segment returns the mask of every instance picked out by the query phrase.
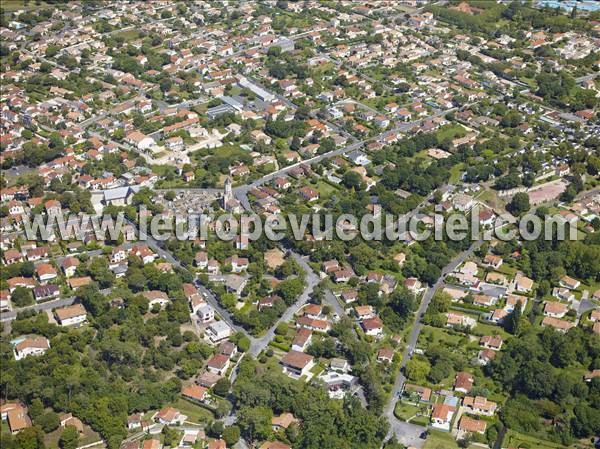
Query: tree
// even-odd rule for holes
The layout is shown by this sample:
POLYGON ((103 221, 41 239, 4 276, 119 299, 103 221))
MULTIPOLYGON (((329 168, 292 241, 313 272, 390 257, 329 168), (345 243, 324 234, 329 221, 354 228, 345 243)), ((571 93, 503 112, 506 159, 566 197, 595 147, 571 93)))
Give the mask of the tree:
POLYGON ((345 187, 349 189, 364 190, 365 185, 362 178, 360 174, 354 171, 348 170, 343 176, 343 182, 345 187))
POLYGON ((239 441, 240 437, 240 428, 237 426, 232 426, 225 428, 222 435, 223 438, 227 444, 227 446, 232 446, 234 445, 239 441))
POLYGON ((407 378, 413 381, 418 382, 423 382, 428 375, 431 368, 429 364, 426 360, 420 360, 416 358, 412 358, 407 364, 405 370, 407 378))
POLYGON ((62 449, 75 449, 78 447, 79 439, 79 435, 76 427, 71 425, 67 425, 62 432, 59 441, 59 447, 62 449))
POLYGON ((506 331, 514 335, 518 334, 520 322, 522 314, 521 306, 521 302, 517 302, 512 312, 507 316, 503 322, 503 325, 506 331))
POLYGON ((272 411, 269 407, 260 406, 255 408, 246 407, 241 408, 238 413, 238 423, 243 434, 249 441, 261 440, 265 440, 269 438, 272 432, 271 422, 272 418, 272 411))
POLYGON ((519 192, 514 195, 511 201, 507 206, 507 210, 514 215, 519 215, 529 210, 531 206, 530 207, 529 197, 527 193, 523 192, 519 192))
MULTIPOLYGON (((42 430, 39 426, 33 426, 25 429, 19 432, 15 438, 14 443, 15 443, 14 447, 20 449, 45 449, 44 440, 44 434, 42 430)), ((4 439, 4 433, 3 436, 4 439)))
POLYGON ((231 386, 230 382, 229 381, 225 376, 217 381, 213 388, 214 393, 218 395, 223 397, 227 395, 231 386))
POLYGON ((60 425, 60 420, 58 414, 53 411, 49 411, 51 412, 46 413, 39 418, 36 423, 40 425, 44 431, 44 432, 48 433, 53 431, 57 429, 60 425))
POLYGON ((33 303, 33 297, 30 289, 25 287, 19 286, 16 287, 11 296, 11 300, 14 305, 18 307, 21 307, 29 305, 33 303))

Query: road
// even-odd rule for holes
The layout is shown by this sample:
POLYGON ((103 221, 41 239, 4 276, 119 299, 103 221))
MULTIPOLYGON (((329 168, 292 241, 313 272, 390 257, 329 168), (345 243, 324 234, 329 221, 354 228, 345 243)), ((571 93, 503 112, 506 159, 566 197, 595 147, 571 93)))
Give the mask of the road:
POLYGON ((383 415, 387 418, 390 423, 390 435, 395 434, 399 441, 405 445, 418 447, 422 447, 424 441, 418 437, 425 430, 423 427, 401 421, 394 416, 394 409, 405 384, 406 380, 404 373, 405 367, 410 360, 416 347, 419 335, 423 326, 421 320, 427 309, 436 291, 443 283, 445 277, 468 259, 482 244, 484 240, 480 240, 473 243, 467 250, 462 252, 455 257, 443 268, 441 276, 433 286, 427 289, 422 298, 413 327, 403 354, 402 361, 399 372, 390 395, 390 399, 384 410, 383 415))
MULTIPOLYGON (((60 298, 19 308, 15 308, 14 310, 0 313, 0 322, 12 321, 16 319, 18 313, 30 310, 37 312, 45 311, 66 306, 72 305, 75 301, 75 296, 71 296, 64 298, 60 298)), ((106 294, 110 293, 111 289, 101 290, 101 293, 106 294)))
POLYGON ((250 348, 249 353, 256 357, 265 348, 274 337, 277 326, 281 323, 289 322, 297 311, 307 303, 314 288, 320 281, 319 277, 314 272, 305 259, 297 253, 290 251, 290 256, 301 266, 305 273, 305 288, 294 304, 288 308, 272 327, 265 333, 265 335, 253 341, 250 348))
MULTIPOLYGON (((196 279, 195 284, 197 289, 218 314, 224 322, 230 326, 234 331, 243 333, 249 338, 251 343, 248 353, 256 357, 265 349, 274 336, 275 329, 280 323, 289 321, 297 310, 307 303, 313 289, 318 283, 320 279, 312 270, 305 259, 298 254, 291 252, 290 254, 298 263, 306 273, 306 287, 295 303, 290 307, 286 311, 268 331, 262 336, 258 338, 251 335, 242 327, 234 323, 231 313, 222 307, 216 297, 207 287, 203 285, 196 279)), ((138 229, 140 239, 145 241, 148 246, 160 256, 177 268, 188 271, 172 253, 164 248, 162 244, 151 236, 138 229)), ((129 222, 132 226, 136 227, 135 223, 129 222)))

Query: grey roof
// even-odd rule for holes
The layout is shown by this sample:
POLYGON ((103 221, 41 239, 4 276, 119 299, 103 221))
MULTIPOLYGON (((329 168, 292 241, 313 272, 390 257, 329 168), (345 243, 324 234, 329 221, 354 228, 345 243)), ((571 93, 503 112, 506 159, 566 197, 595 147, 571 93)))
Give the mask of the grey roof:
POLYGON ((109 201, 126 198, 131 192, 133 194, 139 192, 139 186, 126 186, 124 187, 120 187, 112 189, 104 190, 103 192, 105 201, 109 201))

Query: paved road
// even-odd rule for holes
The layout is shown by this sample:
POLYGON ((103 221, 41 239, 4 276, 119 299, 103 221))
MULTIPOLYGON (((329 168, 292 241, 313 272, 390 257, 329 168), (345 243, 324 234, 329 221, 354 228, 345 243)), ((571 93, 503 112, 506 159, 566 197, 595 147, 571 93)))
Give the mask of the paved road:
POLYGON ((260 338, 252 342, 249 353, 256 356, 265 348, 274 337, 277 326, 281 323, 289 322, 297 311, 307 303, 314 288, 318 284, 320 280, 318 276, 314 272, 305 259, 298 254, 290 250, 290 255, 302 268, 306 272, 305 281, 306 285, 303 291, 294 304, 288 308, 272 327, 268 330, 266 334, 260 338))
POLYGON ((390 435, 395 434, 401 443, 409 446, 422 447, 425 441, 418 437, 425 430, 423 427, 401 421, 394 416, 394 409, 399 395, 403 389, 406 379, 404 374, 404 370, 408 362, 411 358, 423 326, 421 320, 427 309, 437 289, 443 284, 445 276, 453 271, 470 257, 481 245, 484 241, 480 240, 471 245, 469 249, 461 253, 451 260, 449 264, 442 270, 442 274, 435 284, 425 292, 418 310, 416 320, 408 340, 408 344, 404 352, 400 369, 390 396, 390 400, 384 410, 384 415, 390 423, 390 435))
MULTIPOLYGON (((44 311, 66 306, 72 305, 75 301, 75 296, 70 296, 72 297, 60 298, 49 301, 38 303, 32 305, 14 309, 14 310, 0 313, 0 322, 12 321, 16 319, 18 313, 23 311, 32 310, 36 312, 44 311)), ((101 290, 101 293, 106 294, 110 293, 111 289, 101 290)))

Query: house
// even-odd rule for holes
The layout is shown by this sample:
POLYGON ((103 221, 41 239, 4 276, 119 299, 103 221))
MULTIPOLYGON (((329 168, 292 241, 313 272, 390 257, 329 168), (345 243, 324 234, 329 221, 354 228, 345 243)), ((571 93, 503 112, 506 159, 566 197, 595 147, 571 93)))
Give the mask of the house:
POLYGON ((321 318, 322 308, 320 305, 314 304, 308 304, 303 310, 303 315, 310 318, 315 319, 319 319, 321 318))
POLYGON ((142 448, 143 449, 162 449, 162 445, 159 439, 157 439, 151 438, 153 439, 148 439, 143 441, 142 448))
POLYGON ((404 287, 406 288, 415 294, 417 294, 421 291, 422 285, 420 281, 416 278, 413 277, 405 279, 404 283, 404 287))
POLYGON ((514 283, 514 287, 516 291, 521 292, 527 293, 530 292, 533 286, 533 280, 525 276, 521 273, 519 273, 515 276, 514 283))
POLYGON ((78 326, 85 322, 87 318, 86 309, 80 304, 76 304, 58 309, 55 309, 54 313, 58 322, 62 326, 78 326))
POLYGON ((40 336, 33 337, 27 337, 23 339, 18 340, 18 342, 14 343, 14 352, 15 360, 20 360, 31 355, 36 356, 43 355, 50 347, 49 341, 46 337, 40 336))
POLYGON ((224 266, 231 266, 231 271, 235 273, 239 273, 243 271, 248 269, 249 264, 249 260, 246 258, 236 256, 238 255, 234 255, 224 260, 224 266))
POLYGON ((476 305, 484 307, 488 307, 492 306, 496 304, 498 300, 498 298, 492 296, 486 295, 473 295, 473 304, 476 305))
POLYGON ((359 320, 363 320, 372 318, 376 316, 373 307, 370 305, 364 305, 362 306, 355 306, 354 310, 359 320))
POLYGON ((226 443, 224 440, 220 439, 216 440, 213 440, 208 443, 207 449, 227 449, 226 443))
POLYGON ((447 319, 446 327, 453 327, 457 326, 462 327, 467 327, 471 329, 476 326, 477 320, 469 316, 463 314, 451 312, 446 313, 447 319))
POLYGON ((128 134, 125 138, 126 142, 134 146, 138 149, 143 151, 151 148, 155 146, 156 142, 151 137, 147 136, 139 131, 135 130, 128 134))
POLYGON ((60 426, 62 427, 71 426, 75 427, 81 436, 84 432, 84 426, 81 420, 74 416, 73 417, 71 413, 67 413, 60 416, 60 426))
POLYGON ((474 378, 472 374, 467 372, 459 372, 456 376, 454 384, 454 391, 461 392, 466 394, 470 392, 473 386, 474 378))
POLYGON ((315 190, 309 187, 306 186, 301 188, 298 191, 301 197, 305 199, 306 201, 310 202, 315 201, 319 199, 319 193, 315 190))
POLYGON ((57 298, 60 294, 60 289, 58 285, 50 284, 41 285, 34 288, 33 291, 34 297, 36 301, 41 301, 47 299, 53 298, 57 298))
POLYGON ((472 397, 468 396, 463 399, 463 405, 467 410, 468 413, 476 414, 478 415, 493 416, 497 408, 497 404, 493 401, 489 401, 486 397, 478 396, 472 397))
POLYGON ((180 411, 172 407, 165 407, 158 411, 152 418, 157 422, 167 425, 181 425, 187 420, 187 416, 180 413, 180 411))
POLYGON ((214 343, 221 341, 227 338, 231 335, 231 328, 223 321, 217 321, 210 324, 206 330, 206 332, 210 340, 214 343))
POLYGON ((391 363, 393 359, 394 355, 394 353, 393 349, 384 347, 379 349, 377 357, 377 361, 380 362, 391 363))
POLYGON ((164 309, 169 302, 170 304, 170 300, 167 294, 158 290, 149 291, 143 292, 143 296, 148 300, 148 310, 153 310, 157 305, 159 309, 164 309))
POLYGON ((580 281, 579 281, 568 276, 564 276, 560 281, 560 285, 565 288, 567 288, 572 290, 576 289, 581 285, 580 281))
POLYGON ((342 268, 334 272, 333 275, 334 280, 336 283, 347 282, 353 277, 354 277, 354 272, 351 267, 345 267, 347 268, 342 268))
POLYGON ((280 362, 283 367, 284 373, 293 378, 299 378, 303 376, 308 376, 310 371, 314 365, 313 357, 298 351, 291 350, 283 356, 280 362))
POLYGON ((330 260, 328 261, 322 262, 321 269, 325 274, 328 274, 336 271, 340 269, 339 261, 335 260, 330 260))
POLYGON ((23 287, 31 289, 35 288, 36 282, 31 278, 19 277, 15 277, 7 280, 8 287, 11 294, 17 287, 23 287))
POLYGON ((429 388, 417 385, 411 384, 406 384, 404 388, 405 395, 409 395, 414 394, 418 395, 420 402, 429 402, 431 398, 432 390, 429 388))
POLYGON ((503 264, 503 260, 502 257, 495 255, 491 254, 487 254, 484 258, 482 262, 484 266, 490 267, 496 269, 501 268, 499 267, 503 264))
POLYGON ((194 262, 196 266, 200 269, 206 269, 208 265, 208 257, 207 253, 203 251, 198 251, 200 252, 197 252, 194 258, 194 262))
POLYGON ((566 333, 570 328, 575 327, 575 323, 559 319, 554 317, 547 316, 543 318, 541 325, 543 327, 549 326, 562 333, 566 333))
POLYGON ((584 379, 586 382, 590 382, 595 378, 600 377, 600 369, 596 369, 592 371, 585 374, 584 375, 584 379))
POLYGON ((456 408, 452 406, 445 404, 438 404, 433 405, 431 416, 431 426, 443 430, 449 431, 451 422, 455 412, 456 412, 456 408))
POLYGON ((218 353, 226 356, 230 359, 236 355, 238 351, 237 350, 237 346, 233 343, 229 341, 224 341, 219 345, 218 349, 218 353))
POLYGON ((510 293, 507 297, 504 309, 506 312, 511 313, 514 309, 515 308, 517 303, 520 303, 522 312, 525 308, 527 304, 527 298, 523 296, 511 294, 510 293))
POLYGON ((490 316, 490 321, 496 324, 498 324, 502 322, 506 316, 508 316, 509 312, 508 312, 504 309, 495 309, 490 316))
POLYGON ((491 349, 484 349, 480 351, 479 351, 477 360, 478 364, 479 364, 483 366, 487 365, 496 355, 495 351, 491 349))
POLYGON ((36 274, 39 280, 43 283, 56 279, 58 275, 56 269, 50 264, 46 263, 42 263, 36 266, 36 274))
POLYGON ((544 306, 544 312, 543 312, 546 317, 561 318, 565 316, 568 311, 568 306, 558 302, 547 301, 544 306))
POLYGON ((375 316, 376 317, 371 318, 361 321, 361 326, 366 334, 370 336, 379 337, 383 334, 383 322, 379 317, 375 316))
POLYGON ((277 416, 272 416, 272 427, 275 432, 281 429, 287 429, 290 425, 294 423, 298 423, 298 419, 296 419, 292 413, 287 412, 277 416))
POLYGON ((196 315, 198 316, 200 322, 205 323, 207 323, 213 321, 215 316, 214 309, 209 305, 204 303, 198 307, 196 311, 196 315))
POLYGON ((73 277, 68 280, 68 284, 70 288, 74 291, 83 286, 88 285, 92 283, 92 279, 88 276, 83 276, 85 277, 73 277))
POLYGON ((275 441, 271 442, 267 441, 260 446, 259 449, 291 449, 291 446, 288 445, 278 441, 275 441))
POLYGON ((69 278, 75 275, 76 270, 80 263, 78 258, 72 257, 67 257, 62 261, 61 265, 66 277, 69 278))
POLYGON ((566 288, 562 287, 555 287, 552 291, 552 296, 553 296, 560 300, 564 300, 570 302, 574 301, 576 299, 574 293, 573 295, 572 291, 566 288))
POLYGON ((295 351, 302 352, 309 346, 312 340, 312 332, 310 329, 302 327, 303 328, 298 329, 292 343, 291 349, 295 351))
POLYGON ((208 360, 207 365, 207 370, 212 373, 220 375, 224 375, 228 368, 230 364, 229 357, 223 354, 216 354, 208 360))
MULTIPOLYGON (((127 426, 128 430, 134 430, 140 428, 142 425, 142 415, 139 413, 138 413, 128 416, 127 421, 127 426)), ((138 445, 136 448, 137 449, 138 445)))
POLYGON ((479 344, 485 348, 490 349, 497 351, 501 349, 503 342, 502 338, 499 336, 484 336, 480 338, 479 344))
POLYGON ((484 434, 487 426, 486 421, 473 419, 465 415, 462 415, 458 427, 459 431, 469 433, 477 433, 484 434))
POLYGON ((61 205, 59 201, 55 200, 47 200, 44 205, 46 212, 49 216, 52 215, 59 215, 61 212, 61 205))
POLYGON ((298 326, 303 327, 312 331, 323 332, 323 333, 327 332, 331 329, 331 325, 329 321, 321 319, 316 319, 305 316, 300 316, 302 317, 297 318, 296 323, 298 326))
POLYGON ((0 411, 2 420, 6 420, 11 434, 15 435, 26 428, 31 427, 32 423, 27 413, 27 408, 23 405, 19 403, 7 403, 0 406, 0 411))

